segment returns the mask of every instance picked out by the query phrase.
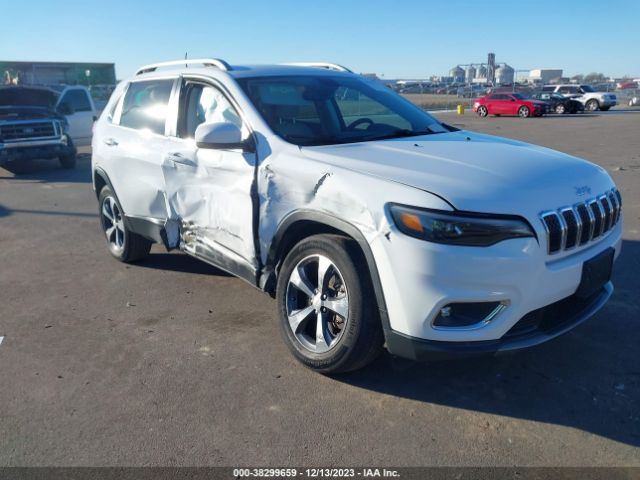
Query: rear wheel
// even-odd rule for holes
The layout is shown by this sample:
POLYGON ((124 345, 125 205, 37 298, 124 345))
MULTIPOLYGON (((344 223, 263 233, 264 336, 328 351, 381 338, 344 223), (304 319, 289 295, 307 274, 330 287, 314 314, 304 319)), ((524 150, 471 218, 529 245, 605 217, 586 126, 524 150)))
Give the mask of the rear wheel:
POLYGON ((525 118, 530 116, 530 109, 526 106, 522 105, 518 110, 518 116, 522 118, 525 118))
POLYGON ((122 209, 112 190, 107 186, 102 188, 99 197, 99 211, 101 227, 106 237, 110 252, 114 257, 123 262, 134 262, 147 256, 151 248, 152 242, 137 234, 128 230, 122 209))
POLYGON ((291 352, 301 363, 316 371, 329 374, 355 370, 364 366, 374 359, 382 350, 383 336, 380 321, 372 291, 372 287, 365 259, 354 241, 338 235, 317 235, 304 240, 297 244, 286 257, 278 276, 277 298, 282 334, 291 352))
POLYGON ((481 105, 481 106, 478 107, 477 112, 480 117, 486 117, 488 114, 488 110, 486 106, 481 105))

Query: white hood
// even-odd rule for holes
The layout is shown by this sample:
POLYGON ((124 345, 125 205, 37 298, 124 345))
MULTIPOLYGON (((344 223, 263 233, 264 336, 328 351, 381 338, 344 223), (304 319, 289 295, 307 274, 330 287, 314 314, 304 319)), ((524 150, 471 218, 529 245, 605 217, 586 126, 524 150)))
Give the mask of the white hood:
POLYGON ((460 131, 449 133, 362 143, 302 148, 303 154, 315 160, 397 182, 433 193, 445 199, 458 210, 525 215, 537 215, 540 211, 573 204, 603 193, 615 186, 604 169, 591 163, 553 150, 503 138, 460 131), (583 195, 586 186, 592 192, 583 195), (577 188, 581 189, 582 196, 578 196, 577 188))

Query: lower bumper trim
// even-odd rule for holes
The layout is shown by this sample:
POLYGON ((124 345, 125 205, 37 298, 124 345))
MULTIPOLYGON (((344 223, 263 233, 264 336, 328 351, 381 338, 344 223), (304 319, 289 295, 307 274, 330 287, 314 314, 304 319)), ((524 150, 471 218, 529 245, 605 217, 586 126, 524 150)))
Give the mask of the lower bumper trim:
POLYGON ((504 352, 527 348, 543 343, 559 336, 571 330, 589 318, 602 308, 613 293, 613 284, 609 281, 598 292, 588 299, 577 304, 571 313, 566 312, 572 296, 532 312, 524 317, 521 321, 537 316, 541 317, 535 325, 525 326, 529 328, 516 328, 519 322, 499 340, 457 342, 427 340, 409 336, 392 330, 385 331, 386 345, 387 350, 393 355, 415 360, 431 360, 480 355, 494 355, 504 352), (555 317, 554 321, 543 318, 545 314, 545 310, 555 317))

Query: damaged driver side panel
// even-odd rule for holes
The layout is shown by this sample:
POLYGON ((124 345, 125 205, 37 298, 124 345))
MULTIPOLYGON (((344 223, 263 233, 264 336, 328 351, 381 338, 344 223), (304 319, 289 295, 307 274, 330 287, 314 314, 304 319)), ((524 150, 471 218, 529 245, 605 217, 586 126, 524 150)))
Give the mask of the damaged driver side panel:
POLYGON ((256 262, 253 235, 253 205, 251 197, 254 167, 253 154, 224 150, 199 149, 191 142, 176 142, 174 150, 166 156, 162 165, 170 214, 169 218, 179 230, 181 249, 202 258, 244 278, 252 271, 255 276, 256 262))

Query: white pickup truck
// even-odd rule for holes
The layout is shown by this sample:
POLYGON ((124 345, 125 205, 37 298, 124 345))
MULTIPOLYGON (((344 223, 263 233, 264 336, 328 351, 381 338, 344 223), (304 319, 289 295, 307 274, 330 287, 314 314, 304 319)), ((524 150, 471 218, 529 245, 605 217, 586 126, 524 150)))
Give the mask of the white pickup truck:
POLYGON ((76 145, 89 145, 91 141, 93 124, 97 118, 94 104, 88 90, 81 86, 46 87, 42 86, 2 86, 0 90, 0 163, 13 165, 18 170, 23 164, 34 158, 57 158, 63 167, 72 168, 76 165, 76 145))
POLYGON ((553 92, 558 93, 564 96, 574 98, 582 103, 587 111, 595 111, 599 110, 606 111, 617 104, 617 99, 615 94, 604 92, 597 92, 590 85, 568 84, 563 84, 559 85, 545 85, 542 91, 549 92, 553 92))

